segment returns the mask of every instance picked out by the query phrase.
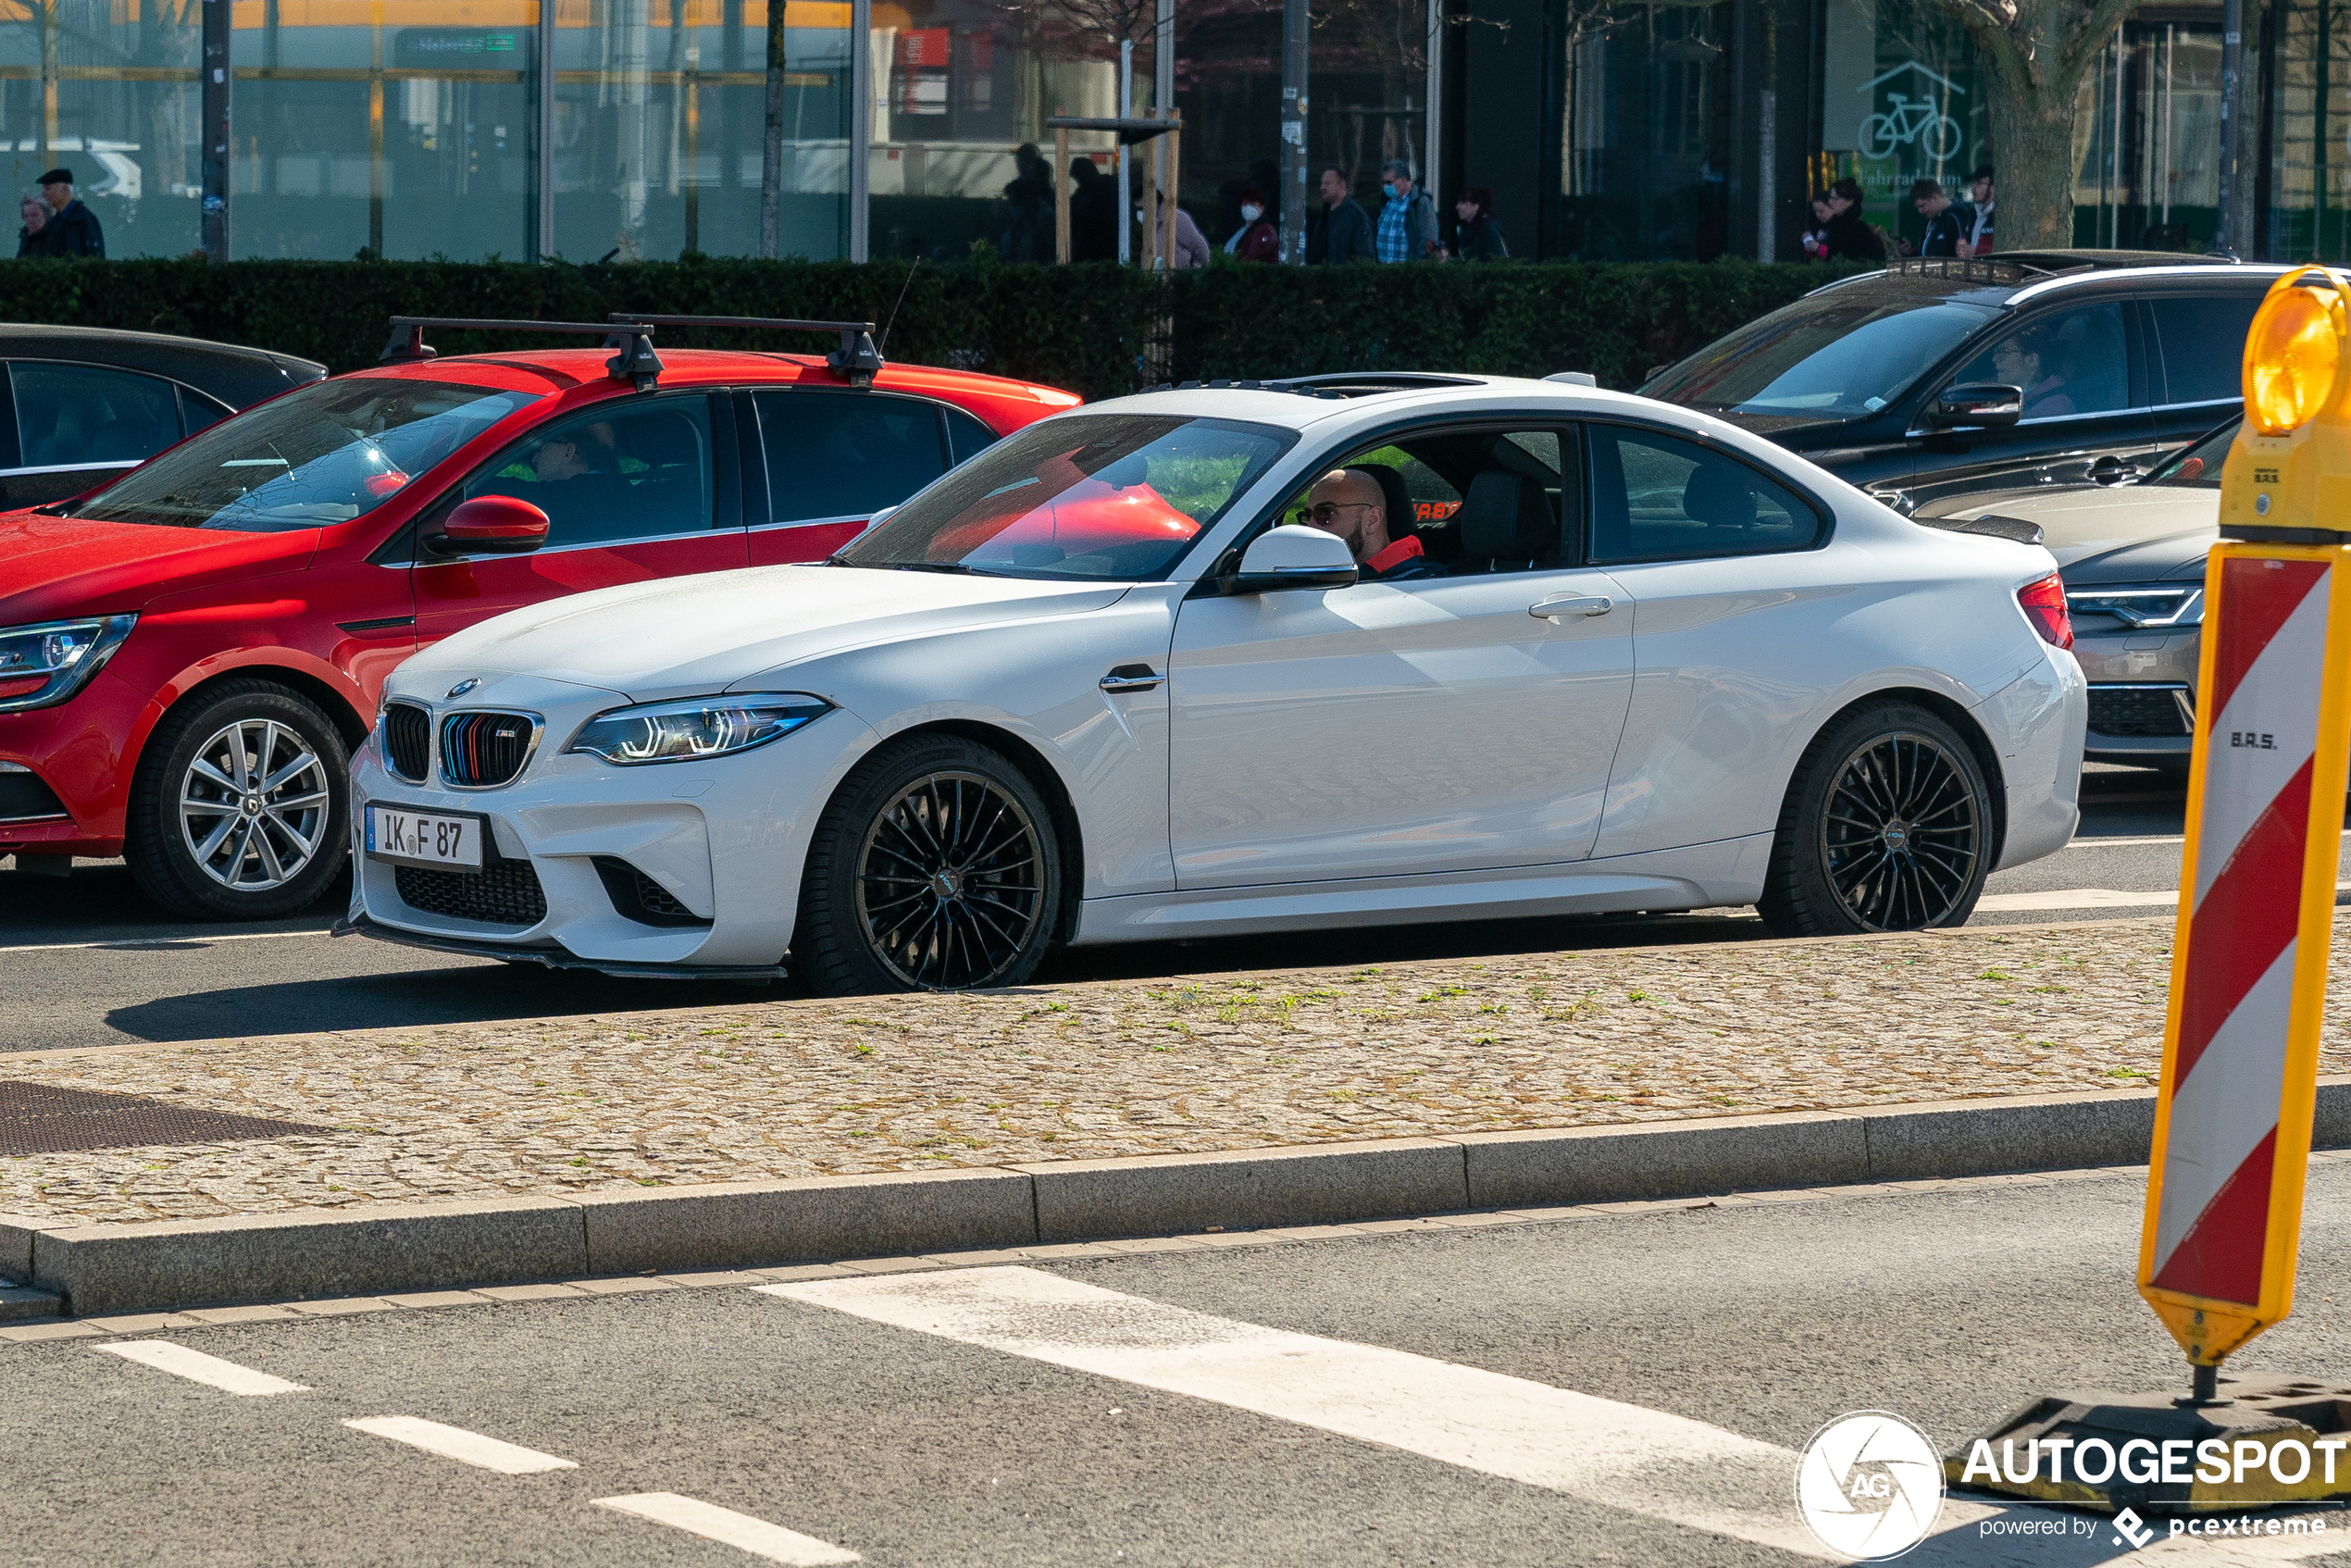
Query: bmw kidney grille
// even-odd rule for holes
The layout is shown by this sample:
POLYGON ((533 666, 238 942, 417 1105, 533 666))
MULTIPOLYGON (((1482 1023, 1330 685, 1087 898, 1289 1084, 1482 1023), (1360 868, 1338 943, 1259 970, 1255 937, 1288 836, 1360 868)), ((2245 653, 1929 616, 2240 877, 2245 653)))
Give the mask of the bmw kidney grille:
POLYGON ((385 707, 382 722, 386 765, 390 771, 406 782, 421 784, 427 777, 430 723, 429 712, 418 705, 395 701, 385 707))
POLYGON ((519 774, 529 756, 538 736, 539 719, 528 714, 495 712, 465 712, 446 715, 441 728, 441 757, 443 778, 453 787, 473 789, 489 788, 507 784, 519 774))

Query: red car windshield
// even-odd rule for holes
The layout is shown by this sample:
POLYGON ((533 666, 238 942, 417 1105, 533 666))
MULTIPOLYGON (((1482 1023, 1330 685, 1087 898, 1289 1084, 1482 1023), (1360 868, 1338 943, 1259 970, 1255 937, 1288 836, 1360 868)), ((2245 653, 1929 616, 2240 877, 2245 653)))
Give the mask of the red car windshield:
POLYGON ((1202 529, 1213 524, 1294 439, 1290 432, 1232 421, 1142 415, 1080 415, 1048 419, 1007 437, 921 492, 832 558, 836 565, 1061 579, 1146 579, 1163 574, 1202 529))
POLYGON ((77 517, 114 522, 254 532, 281 532, 349 521, 399 494, 412 480, 491 426, 544 395, 439 381, 366 377, 317 382, 214 426, 138 468, 71 511, 77 517))

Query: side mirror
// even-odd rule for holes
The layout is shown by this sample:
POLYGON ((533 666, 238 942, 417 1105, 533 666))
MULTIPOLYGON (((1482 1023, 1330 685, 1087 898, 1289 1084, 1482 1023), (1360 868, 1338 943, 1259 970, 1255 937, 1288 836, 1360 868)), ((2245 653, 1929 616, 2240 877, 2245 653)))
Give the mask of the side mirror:
POLYGON ((495 495, 479 497, 462 503, 449 514, 439 531, 426 535, 423 541, 427 548, 442 554, 496 554, 530 553, 546 544, 551 525, 545 513, 536 505, 515 497, 495 495))
POLYGON ((1225 594, 1247 594, 1294 589, 1326 590, 1351 586, 1359 579, 1359 567, 1346 541, 1321 529, 1300 525, 1283 525, 1266 531, 1247 548, 1237 573, 1223 579, 1220 585, 1225 594))
POLYGON ((2015 425, 2021 417, 2023 392, 2020 387, 1996 383, 1972 383, 1947 387, 1932 404, 1933 424, 1944 428, 1965 426, 2002 428, 2015 425))

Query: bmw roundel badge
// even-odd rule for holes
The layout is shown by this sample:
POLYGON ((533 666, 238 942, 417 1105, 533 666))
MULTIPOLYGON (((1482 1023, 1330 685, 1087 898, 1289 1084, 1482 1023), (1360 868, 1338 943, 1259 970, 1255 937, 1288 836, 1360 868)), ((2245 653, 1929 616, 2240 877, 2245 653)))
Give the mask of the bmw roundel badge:
POLYGON ((479 686, 480 682, 479 678, 470 678, 454 686, 447 693, 447 700, 453 700, 462 696, 479 686))

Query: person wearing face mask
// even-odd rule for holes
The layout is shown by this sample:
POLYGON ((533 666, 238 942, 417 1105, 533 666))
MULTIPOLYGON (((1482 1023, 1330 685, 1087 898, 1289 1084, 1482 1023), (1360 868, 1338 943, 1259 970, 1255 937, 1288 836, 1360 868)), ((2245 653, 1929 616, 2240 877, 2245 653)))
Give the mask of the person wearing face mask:
POLYGON ((1241 226, 1229 236, 1223 248, 1225 254, 1244 262, 1273 262, 1279 259, 1279 243, 1275 227, 1265 216, 1265 196, 1260 189, 1252 185, 1242 192, 1240 197, 1241 226))
POLYGON ((1429 259, 1438 243, 1437 221, 1433 204, 1425 193, 1416 189, 1409 165, 1400 159, 1388 161, 1383 168, 1383 187, 1387 197, 1378 218, 1375 235, 1376 259, 1383 264, 1429 259))

